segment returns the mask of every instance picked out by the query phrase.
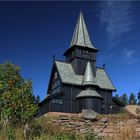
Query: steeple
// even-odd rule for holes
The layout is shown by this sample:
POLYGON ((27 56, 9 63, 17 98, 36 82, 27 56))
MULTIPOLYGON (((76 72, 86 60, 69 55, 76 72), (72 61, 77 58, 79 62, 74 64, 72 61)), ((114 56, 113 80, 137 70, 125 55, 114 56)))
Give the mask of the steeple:
POLYGON ((92 68, 90 62, 87 62, 85 73, 83 79, 83 85, 96 85, 96 80, 95 82, 96 79, 94 75, 93 74, 92 68))
POLYGON ((97 49, 94 47, 93 46, 90 39, 87 29, 85 23, 82 12, 81 11, 76 25, 74 33, 72 39, 70 46, 71 47, 75 45, 86 47, 92 48, 93 49, 97 49))
POLYGON ((82 12, 81 12, 78 19, 73 36, 70 47, 65 51, 64 56, 66 57, 66 61, 72 64, 74 70, 76 74, 83 75, 84 75, 86 66, 88 61, 90 62, 92 69, 94 75, 96 75, 96 54, 98 51, 92 44, 86 27, 82 12))

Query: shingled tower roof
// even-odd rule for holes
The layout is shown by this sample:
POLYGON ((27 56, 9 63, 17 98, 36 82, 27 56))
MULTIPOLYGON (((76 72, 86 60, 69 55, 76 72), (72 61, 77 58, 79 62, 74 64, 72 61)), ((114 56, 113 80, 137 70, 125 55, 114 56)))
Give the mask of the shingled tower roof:
POLYGON ((90 62, 87 62, 87 64, 84 76, 83 77, 83 85, 96 85, 96 79, 94 75, 93 74, 92 68, 90 62))
POLYGON ((93 46, 90 39, 87 29, 85 23, 82 12, 81 11, 76 25, 74 33, 72 39, 70 46, 71 47, 75 45, 86 47, 93 48, 91 49, 95 49, 98 50, 94 47, 93 46))

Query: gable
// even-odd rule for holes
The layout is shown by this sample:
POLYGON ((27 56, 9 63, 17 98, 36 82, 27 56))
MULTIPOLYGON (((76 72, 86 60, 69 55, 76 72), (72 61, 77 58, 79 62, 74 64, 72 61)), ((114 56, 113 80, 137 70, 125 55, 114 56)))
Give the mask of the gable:
POLYGON ((77 75, 75 73, 71 64, 69 63, 56 61, 55 62, 57 68, 62 82, 64 83, 77 85, 81 85, 83 76, 77 75))
POLYGON ((61 82, 59 74, 55 65, 54 64, 51 72, 51 74, 49 84, 48 90, 48 94, 49 94, 52 93, 50 94, 56 93, 60 91, 61 82))
POLYGON ((112 82, 104 69, 100 68, 97 68, 96 75, 97 79, 96 77, 97 84, 101 87, 100 88, 104 89, 108 89, 114 91, 116 90, 112 82))

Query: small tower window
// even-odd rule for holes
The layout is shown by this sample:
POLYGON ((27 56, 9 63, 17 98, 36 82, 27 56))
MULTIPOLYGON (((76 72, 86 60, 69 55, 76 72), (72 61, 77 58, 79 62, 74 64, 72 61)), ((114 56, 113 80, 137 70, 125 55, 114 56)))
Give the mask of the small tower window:
POLYGON ((57 99, 52 99, 51 103, 56 104, 62 104, 64 102, 62 101, 64 100, 60 99, 55 98, 57 99))
POLYGON ((83 50, 82 53, 82 57, 88 59, 90 59, 90 52, 87 50, 83 50))
POLYGON ((86 50, 83 50, 82 53, 85 54, 89 54, 90 52, 86 50))

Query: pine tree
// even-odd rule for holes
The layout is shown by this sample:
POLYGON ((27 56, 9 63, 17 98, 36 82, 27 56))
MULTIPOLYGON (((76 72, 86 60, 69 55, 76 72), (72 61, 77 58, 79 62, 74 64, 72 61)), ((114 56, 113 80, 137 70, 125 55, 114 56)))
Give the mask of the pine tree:
POLYGON ((128 105, 128 97, 126 93, 124 93, 121 97, 121 101, 122 101, 124 105, 128 105))
POLYGON ((138 100, 138 105, 140 105, 140 90, 138 93, 138 98, 137 96, 138 100))
POLYGON ((131 105, 136 105, 136 99, 134 93, 132 93, 130 94, 129 103, 131 105))
POLYGON ((34 100, 35 100, 35 103, 38 104, 40 103, 40 97, 41 96, 37 95, 34 100))
POLYGON ((119 95, 117 93, 115 96, 116 99, 119 99, 119 95))

